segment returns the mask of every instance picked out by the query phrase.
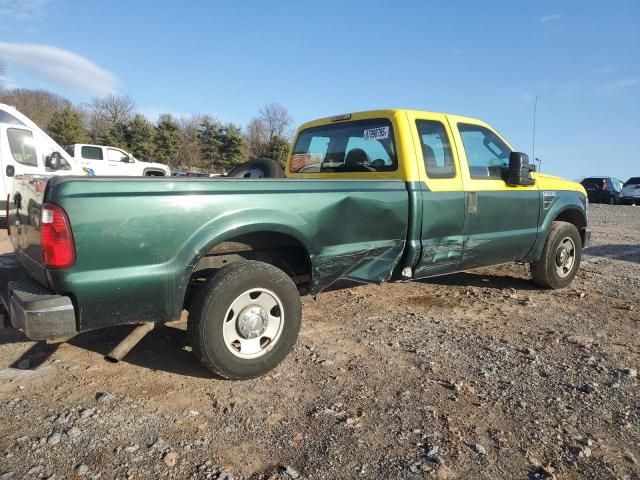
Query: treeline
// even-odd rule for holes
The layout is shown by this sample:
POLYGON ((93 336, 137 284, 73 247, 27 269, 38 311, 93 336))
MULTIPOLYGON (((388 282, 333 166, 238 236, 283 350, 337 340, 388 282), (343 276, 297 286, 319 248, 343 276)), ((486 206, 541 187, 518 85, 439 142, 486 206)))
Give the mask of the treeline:
POLYGON ((45 90, 15 89, 0 89, 0 102, 14 106, 33 121, 63 147, 75 143, 89 143, 116 146, 131 152, 137 159, 168 164, 173 170, 217 172, 227 171, 250 158, 265 156, 284 164, 289 148, 288 135, 292 120, 287 110, 278 104, 271 104, 263 107, 244 129, 233 123, 225 123, 208 115, 194 114, 189 117, 177 117, 168 113, 160 115, 157 121, 153 122, 137 111, 135 102, 131 97, 114 95, 94 99, 90 104, 75 105, 67 99, 45 90))

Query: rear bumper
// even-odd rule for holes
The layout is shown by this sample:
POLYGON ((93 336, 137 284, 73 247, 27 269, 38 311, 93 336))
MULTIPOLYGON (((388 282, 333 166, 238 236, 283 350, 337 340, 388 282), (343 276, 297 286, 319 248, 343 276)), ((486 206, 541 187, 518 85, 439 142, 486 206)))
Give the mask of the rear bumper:
POLYGON ((49 340, 73 336, 77 333, 75 315, 73 304, 69 297, 56 294, 29 277, 21 266, 17 263, 15 254, 0 255, 0 297, 4 311, 4 324, 23 331, 31 340, 49 340))

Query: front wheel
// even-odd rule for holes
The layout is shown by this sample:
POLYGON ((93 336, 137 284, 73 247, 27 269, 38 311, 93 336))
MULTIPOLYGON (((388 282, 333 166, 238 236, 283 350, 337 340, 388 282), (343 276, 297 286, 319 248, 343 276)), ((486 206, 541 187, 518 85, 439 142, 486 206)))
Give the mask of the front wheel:
POLYGON ((209 279, 197 294, 189 314, 188 329, 194 352, 204 366, 220 377, 232 379, 248 379, 262 375, 277 366, 287 355, 295 343, 299 332, 301 320, 301 303, 298 291, 292 280, 281 270, 269 264, 255 261, 244 261, 225 266, 209 279))
POLYGON ((540 260, 531 263, 530 267, 534 282, 543 287, 553 289, 563 288, 569 285, 577 273, 581 261, 582 245, 582 240, 577 229, 572 223, 557 221, 552 223, 540 260))

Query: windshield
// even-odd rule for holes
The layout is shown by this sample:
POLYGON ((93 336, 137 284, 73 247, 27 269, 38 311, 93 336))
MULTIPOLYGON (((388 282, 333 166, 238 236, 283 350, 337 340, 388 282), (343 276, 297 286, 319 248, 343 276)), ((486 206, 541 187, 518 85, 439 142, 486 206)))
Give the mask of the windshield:
POLYGON ((633 177, 629 179, 624 183, 624 186, 632 185, 636 185, 640 184, 640 177, 633 177))
POLYGON ((393 128, 389 119, 370 119, 361 121, 344 122, 305 129, 298 136, 288 170, 293 173, 359 172, 395 171, 397 167, 397 160, 394 142, 393 128))

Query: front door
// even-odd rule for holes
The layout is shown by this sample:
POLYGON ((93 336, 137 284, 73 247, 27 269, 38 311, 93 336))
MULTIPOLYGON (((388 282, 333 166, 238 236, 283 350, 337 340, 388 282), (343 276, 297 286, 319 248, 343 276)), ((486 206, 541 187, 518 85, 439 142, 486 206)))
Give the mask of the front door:
POLYGON ((461 159, 466 159, 463 175, 463 181, 465 193, 465 212, 463 258, 462 267, 466 269, 515 261, 523 259, 531 249, 536 239, 540 205, 540 194, 537 185, 511 187, 503 180, 512 150, 508 144, 486 125, 466 119, 457 122, 455 117, 451 117, 456 143, 461 159))
POLYGON ((422 157, 419 167, 421 181, 419 185, 422 202, 421 256, 414 273, 414 278, 420 278, 449 273, 459 270, 463 252, 463 230, 465 210, 465 201, 461 174, 454 147, 451 140, 451 132, 443 114, 425 114, 419 113, 414 117, 410 116, 410 120, 414 125, 414 143, 422 157))

